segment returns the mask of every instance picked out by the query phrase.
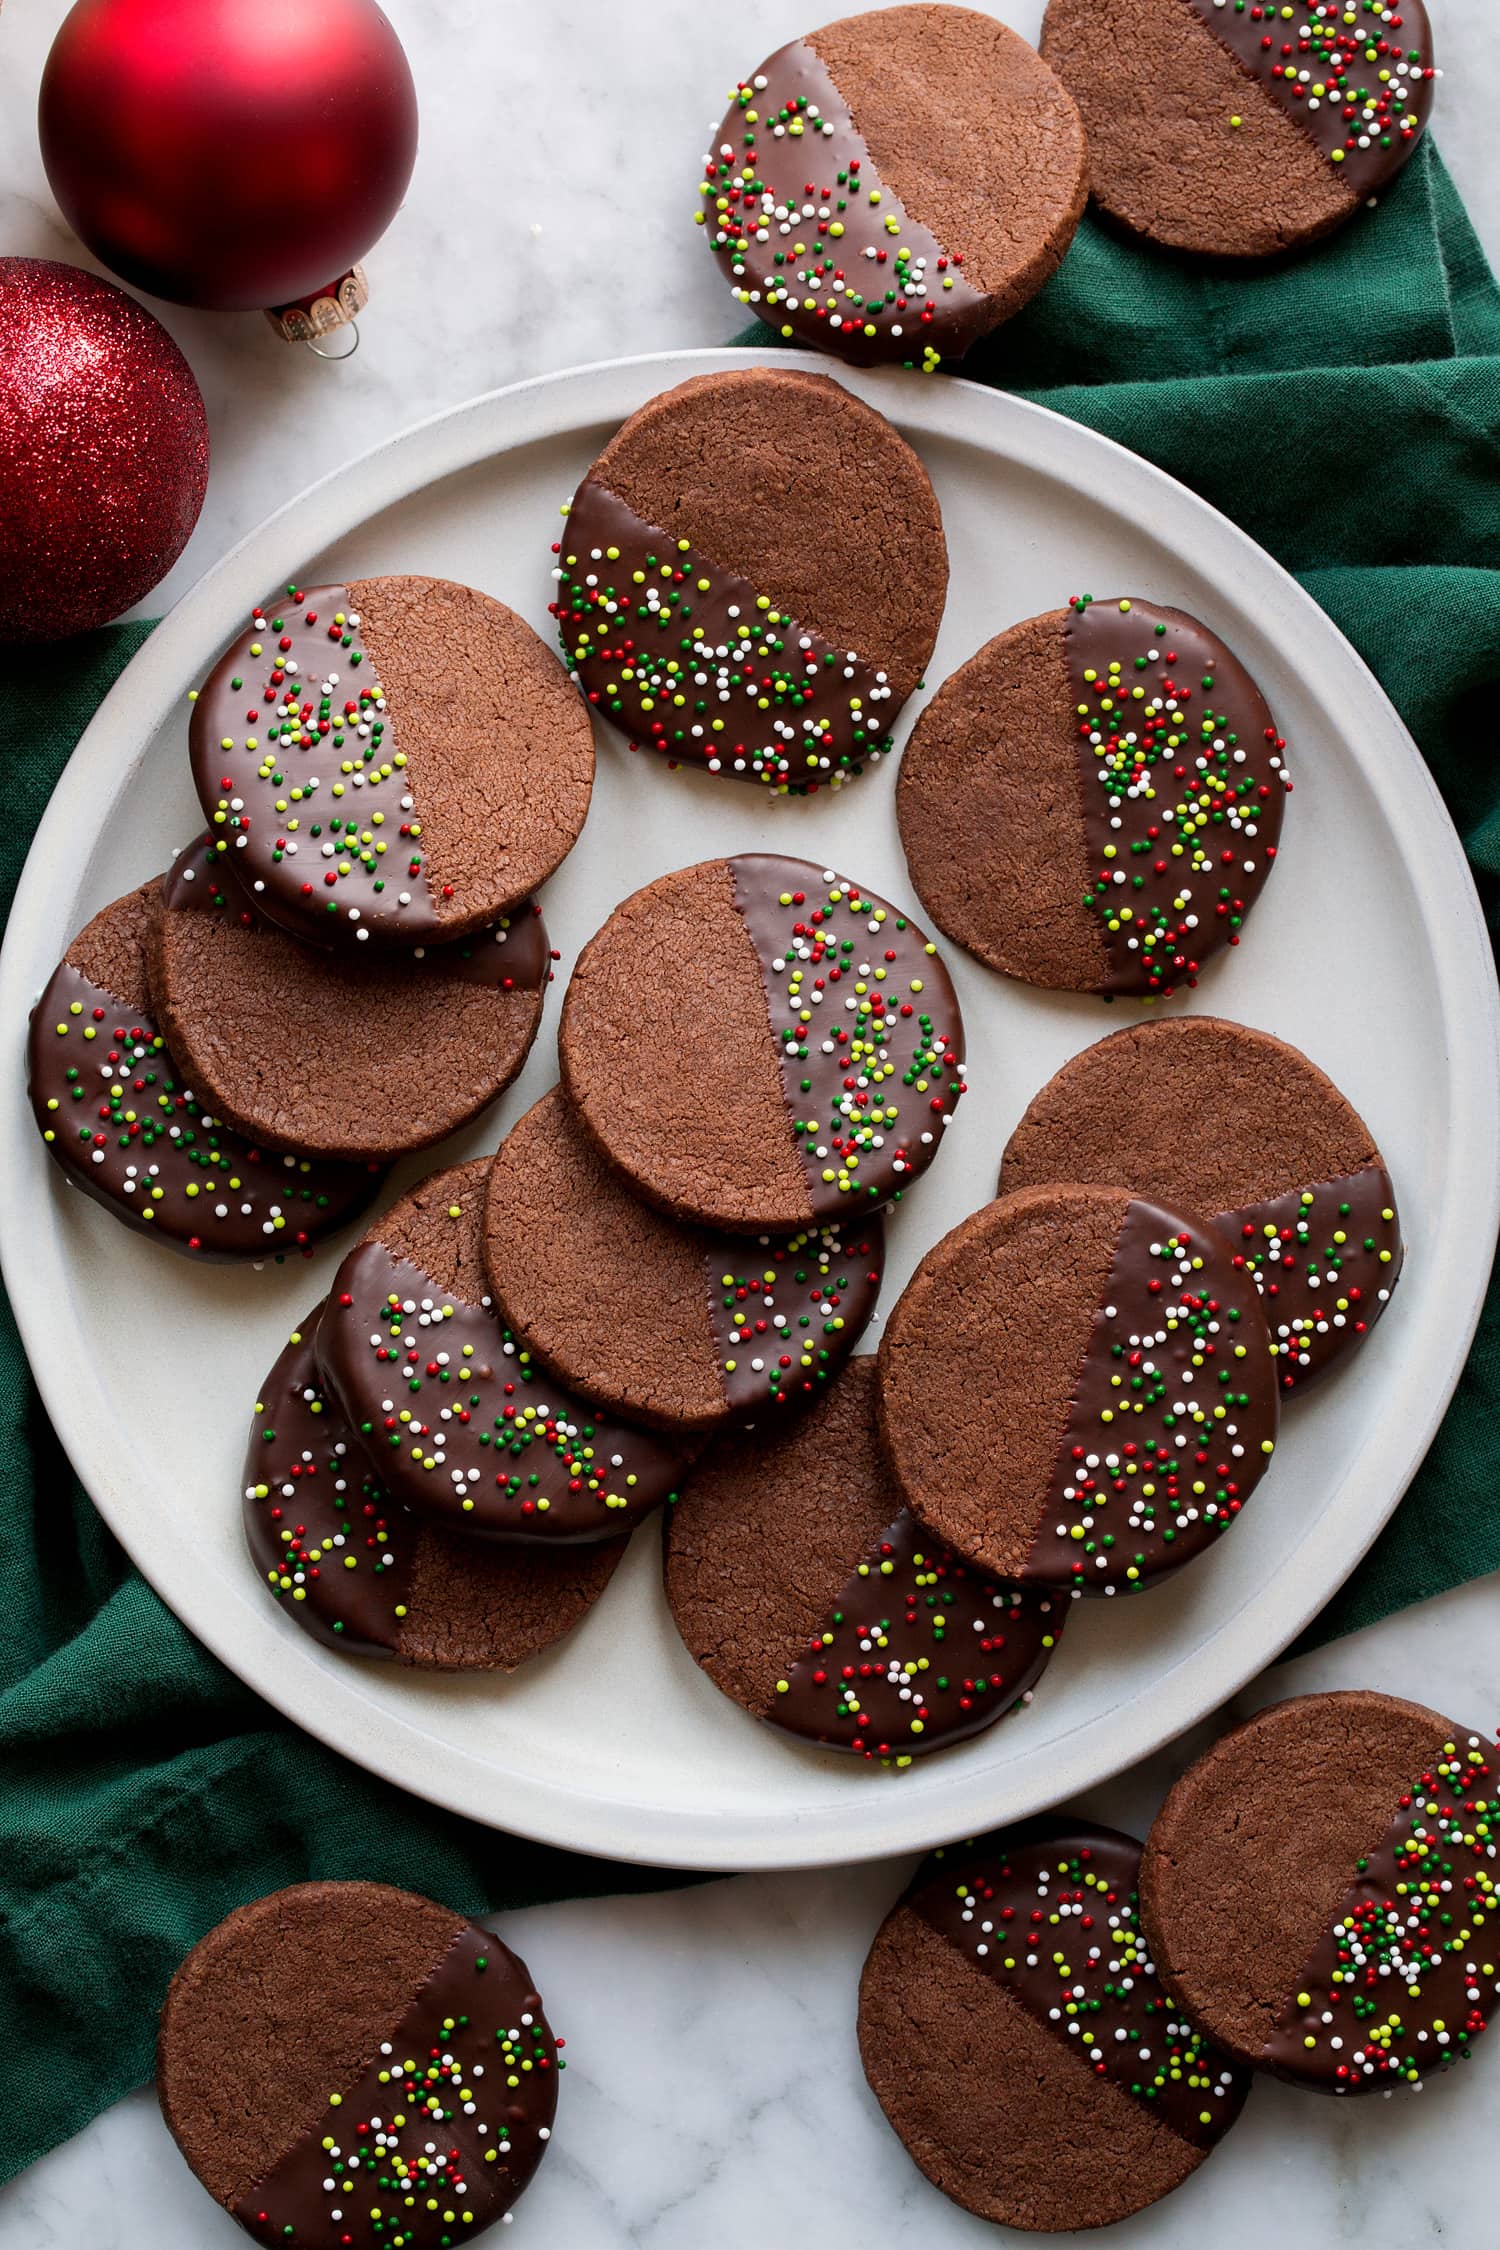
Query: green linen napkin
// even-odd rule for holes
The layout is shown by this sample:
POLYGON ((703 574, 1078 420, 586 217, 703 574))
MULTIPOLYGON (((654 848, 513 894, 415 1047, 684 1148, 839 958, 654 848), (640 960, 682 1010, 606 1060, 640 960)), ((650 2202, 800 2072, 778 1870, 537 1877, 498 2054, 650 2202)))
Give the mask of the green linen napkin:
MULTIPOLYGON (((173 1618, 124 1559, 77 1483, 37 1400, 8 1308, 0 1310, 0 2178, 19 2169, 151 2073, 155 2012, 174 1964, 235 1903, 306 1876, 379 1875, 469 1910, 673 1880, 543 1849, 431 1810, 298 1734, 228 1675, 173 1618)), ((1103 429, 1197 487, 1295 569, 1378 672, 1421 743, 1465 840, 1493 930, 1500 910, 1500 785, 1492 721, 1500 664, 1500 299, 1436 154, 1425 147, 1376 215, 1312 254, 1264 274, 1230 275, 1164 259, 1086 223, 1045 295, 965 367, 1103 429)), ((1473 1357, 1439 1439, 1392 1526, 1319 1624, 1326 1637, 1500 1564, 1500 1299, 1492 1292, 1473 1357)), ((0 839, 0 913, 7 915, 27 842, 74 742, 107 686, 150 628, 131 624, 37 653, 0 652, 0 721, 11 813, 0 839)))

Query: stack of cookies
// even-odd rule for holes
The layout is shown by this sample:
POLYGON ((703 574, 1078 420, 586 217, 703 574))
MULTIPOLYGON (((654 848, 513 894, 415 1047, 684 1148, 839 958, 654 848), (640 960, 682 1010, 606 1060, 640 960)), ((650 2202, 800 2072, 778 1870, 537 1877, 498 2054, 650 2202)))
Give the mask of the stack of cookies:
POLYGON ((588 810, 595 761, 590 726, 556 663, 528 625, 482 592, 429 578, 383 578, 346 586, 292 587, 254 612, 193 702, 189 754, 206 830, 174 857, 166 874, 109 905, 77 935, 34 1011, 28 1056, 33 1106, 48 1146, 73 1180, 134 1225, 196 1256, 232 1260, 307 1251, 369 1198, 393 1159, 436 1142, 483 1110, 517 1075, 538 1029, 552 958, 533 893, 576 842, 588 810))
MULTIPOLYGON (((665 1597, 686 1645, 722 1692, 785 1735, 899 1767, 1029 1702, 1076 1598, 1137 1593, 1219 1544, 1270 1468, 1282 1406, 1369 1332, 1400 1271, 1392 1182, 1364 1123, 1309 1060, 1270 1036, 1210 1017, 1152 1018, 1083 1050, 1034 1098, 1005 1150, 999 1195, 932 1247, 887 1317, 878 1354, 855 1357, 883 1285, 885 1213, 920 1188, 965 1091, 965 1029, 939 947, 904 906, 819 863, 757 851, 682 866, 623 899, 576 958, 560 1014, 559 1079, 488 1158, 438 1166, 367 1227, 268 1374, 255 1409, 241 1492, 250 1555, 283 1610, 335 1648, 434 1667, 511 1669, 567 1633, 605 1588, 634 1526, 666 1504, 665 1597)), ((939 506, 921 461, 885 419, 824 376, 751 369, 694 379, 644 406, 607 444, 565 510, 552 599, 568 674, 516 616, 476 590, 418 577, 292 589, 253 612, 192 704, 190 757, 205 833, 81 931, 35 1010, 29 1062, 37 1122, 68 1175, 130 1222, 192 1255, 256 1261, 311 1250, 374 1195, 388 1164, 465 1126, 516 1076, 536 1034, 552 959, 535 894, 580 834, 593 780, 592 710, 656 756, 779 799, 839 791, 881 757, 934 649, 949 571, 939 506)), ((939 926, 990 966, 1037 984, 1158 1002, 1234 945, 1273 866, 1288 789, 1284 743, 1257 687, 1209 626, 1148 601, 1080 599, 1003 634, 952 675, 918 720, 895 797, 912 879, 939 926)))

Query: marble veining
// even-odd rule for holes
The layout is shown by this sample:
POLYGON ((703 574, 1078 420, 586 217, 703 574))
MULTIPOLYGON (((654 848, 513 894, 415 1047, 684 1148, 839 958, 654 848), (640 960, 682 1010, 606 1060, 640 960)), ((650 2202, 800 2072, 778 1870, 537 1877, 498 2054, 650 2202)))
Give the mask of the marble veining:
MULTIPOLYGON (((807 2239, 823 2250, 974 2250, 1020 2239, 947 2205, 909 2163, 864 2086, 854 2045, 855 1993, 865 1947, 914 1863, 903 1859, 847 1870, 717 1881, 686 1892, 553 1905, 495 1919, 538 1977, 552 2022, 568 2042, 556 2137, 504 2240, 579 2250, 776 2250, 807 2239)), ((1472 2061, 1417 2092, 1337 2104, 1267 2080, 1254 2087, 1243 2118, 1204 2167, 1165 2203, 1108 2232, 1110 2250, 1260 2250, 1269 2239, 1304 2249, 1415 2250, 1425 2242, 1484 2240, 1493 2215, 1489 2128, 1500 2086, 1500 2033, 1472 2061)), ((0 2192, 0 2250, 231 2250, 246 2239, 193 2181, 143 2089, 0 2192)), ((1326 1687, 1373 1686, 1412 1696, 1478 1725, 1500 1712, 1500 1578, 1457 1590, 1267 1675, 1222 1715, 1225 1722, 1288 1694, 1326 1687)), ((1093 1817, 1141 1832, 1172 1779, 1216 1730, 1207 1725, 1083 1802, 1093 1817)))

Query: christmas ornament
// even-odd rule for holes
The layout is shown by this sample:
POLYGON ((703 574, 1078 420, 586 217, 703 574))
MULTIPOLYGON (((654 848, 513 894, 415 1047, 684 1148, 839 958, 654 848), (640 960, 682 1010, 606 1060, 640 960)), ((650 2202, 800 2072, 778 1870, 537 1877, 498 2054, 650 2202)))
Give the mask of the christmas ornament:
POLYGON ((163 298, 205 309, 265 308, 285 335, 314 336, 350 318, 363 302, 364 282, 356 262, 383 233, 402 200, 416 153, 417 107, 409 66, 395 32, 373 0, 77 0, 57 34, 44 71, 39 106, 41 149, 49 181, 67 219, 90 249, 124 279, 163 298))
POLYGON ((208 477, 209 441, 204 403, 190 367, 159 321, 109 281, 54 261, 0 257, 0 642, 53 639, 101 624, 137 602, 165 573, 182 550, 200 513, 208 477))

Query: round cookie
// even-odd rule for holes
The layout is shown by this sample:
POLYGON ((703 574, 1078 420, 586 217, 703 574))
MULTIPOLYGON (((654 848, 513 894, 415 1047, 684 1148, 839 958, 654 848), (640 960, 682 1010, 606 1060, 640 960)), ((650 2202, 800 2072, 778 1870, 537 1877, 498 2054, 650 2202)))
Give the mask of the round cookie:
POLYGON ((1492 1746, 1429 1709, 1373 1691, 1309 1695, 1272 1706, 1218 1741, 1175 1785, 1152 1826, 1140 1870, 1142 1918, 1163 1979, 1174 1995, 1233 2056, 1314 2090, 1337 2093, 1385 2091, 1466 2057, 1500 2000, 1500 1891, 1495 1866, 1500 1807, 1492 1746))
POLYGON ((478 935, 522 906, 576 843, 588 812, 594 768, 592 732, 546 646, 515 612, 473 588, 424 577, 388 577, 304 590, 293 587, 255 611, 196 696, 189 730, 194 784, 217 848, 233 852, 240 879, 269 920, 323 945, 432 945, 478 935))
POLYGON ((521 1347, 493 1310, 483 1263, 483 1207, 488 1158, 429 1174, 377 1220, 335 1273, 315 1339, 319 1367, 383 1486, 397 1499, 450 1528, 480 1537, 564 1544, 614 1538, 672 1495, 688 1451, 655 1434, 615 1421, 573 1397, 521 1347))
POLYGON ((156 2081, 165 2122, 204 2188, 258 2241, 326 2250, 353 2243, 427 2244, 472 2239, 509 2209, 530 2181, 550 2140, 563 2062, 525 1965, 487 1930, 433 1901, 373 1881, 317 1881, 286 1888, 237 1908, 193 1948, 175 1973, 161 2013, 156 2081))
POLYGON ((579 955, 564 1001, 559 1038, 563 1083, 593 1138, 640 1192, 672 1215, 735 1232, 787 1233, 842 1217, 847 1225, 900 1196, 931 1162, 964 1088, 962 1020, 951 981, 932 943, 910 918, 853 882, 807 862, 764 854, 709 861, 666 875, 626 899, 579 955))
POLYGON ((424 1520, 388 1497, 318 1372, 313 1347, 320 1304, 294 1332, 263 1385, 249 1436, 242 1491, 244 1525, 251 1558, 273 1595, 304 1630, 328 1645, 366 1655, 389 1655, 408 1665, 445 1670, 512 1670, 570 1631, 603 1592, 624 1552, 625 1540, 551 1549, 481 1543, 424 1520))
POLYGON ((499 1148, 489 1175, 485 1212, 485 1260, 497 1311, 525 1346, 577 1392, 597 1404, 664 1430, 707 1431, 766 1412, 778 1418, 808 1403, 848 1359, 873 1315, 884 1263, 884 1227, 877 1213, 789 1236, 735 1237, 673 1221, 640 1199, 599 1152, 561 1089, 553 1088, 515 1125, 499 1148))
POLYGON ((354 958, 307 945, 267 920, 239 881, 237 870, 200 839, 179 855, 151 907, 148 956, 152 988, 172 1051, 229 1121, 271 1145, 355 1160, 385 1160, 444 1138, 487 1106, 519 1074, 538 1029, 552 960, 539 908, 532 903, 479 936, 444 946, 354 958))
POLYGON ((260 1148, 209 1113, 166 1049, 153 1006, 145 956, 154 881, 104 907, 72 941, 32 1011, 27 1046, 28 1094, 42 1138, 68 1179, 129 1224, 178 1250, 212 1260, 261 1260, 310 1250, 367 1203, 380 1180, 379 1168, 260 1148))
POLYGON ((992 967, 1041 986, 1154 998, 1195 983, 1203 961, 1233 945, 1275 862, 1288 781, 1281 739, 1258 687, 1214 633, 1184 613, 1132 597, 1099 601, 1086 597, 1002 632, 949 678, 918 720, 897 777, 897 821, 914 887, 940 927, 992 967))
POLYGON ((812 342, 858 365, 891 362, 928 371, 954 359, 1030 300, 1059 266, 1087 200, 1082 120, 1058 78, 1023 39, 987 15, 952 6, 916 5, 850 16, 783 46, 735 89, 706 160, 698 219, 737 299, 786 339, 812 342))
POLYGON ((881 1433, 898 1490, 920 1522, 970 1561, 1006 1579, 1105 1594, 1136 1590, 1180 1568, 1228 1530, 1270 1463, 1278 1420, 1278 1392, 1256 1285, 1214 1230, 1116 1188, 1059 1186, 1022 1191, 989 1204, 954 1229, 924 1259, 889 1317, 878 1355, 881 1433))
POLYGON ((789 1427, 723 1438, 689 1478, 686 1491, 666 1517, 665 1591, 685 1645, 716 1686, 760 1720, 815 1743, 898 1766, 983 1729, 1029 1700, 1065 1623, 1068 1596, 1004 1585, 969 1567, 919 1529, 894 1490, 877 1442, 875 1359, 855 1358, 806 1415, 789 1427))
POLYGON ((1089 188, 1099 205, 1127 226, 1164 246, 1226 258, 1261 257, 1303 245, 1334 230, 1382 192, 1410 155, 1427 121, 1433 88, 1432 39, 1423 0, 1312 0, 1295 11, 1221 0, 1048 0, 1040 48, 1081 109, 1088 141, 1089 188))
POLYGON ((696 377, 647 403, 612 438, 576 491, 556 553, 554 614, 565 658, 588 701, 632 740, 676 763, 759 784, 779 796, 839 787, 886 754, 898 710, 922 679, 943 613, 949 564, 938 505, 923 464, 891 424, 829 377, 753 367, 696 377))
POLYGON ((1005 1191, 1060 1181, 1128 1185, 1154 1201, 1213 1218, 1261 1292, 1282 1390, 1301 1389, 1360 1342, 1381 1315, 1399 1276, 1404 1253, 1392 1182, 1368 1128, 1328 1078, 1298 1050, 1264 1032, 1211 1017, 1182 1017, 1123 1029, 1073 1057, 1034 1097, 1005 1149, 1000 1183, 1005 1191))
POLYGON ((1184 2018, 1158 1980, 1141 1926, 1136 1895, 1141 1849, 1132 1838, 1067 1818, 1034 1822, 931 1854, 876 1935, 860 1983, 858 2037, 865 2074, 887 2118, 914 2161, 940 2191, 985 2219, 1029 2231, 1061 2232, 1113 2223, 1159 2200, 1194 2172, 1240 2114, 1251 2080, 1184 2018))

